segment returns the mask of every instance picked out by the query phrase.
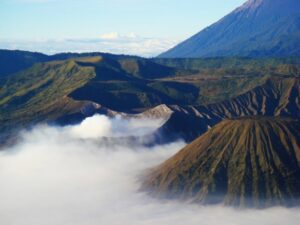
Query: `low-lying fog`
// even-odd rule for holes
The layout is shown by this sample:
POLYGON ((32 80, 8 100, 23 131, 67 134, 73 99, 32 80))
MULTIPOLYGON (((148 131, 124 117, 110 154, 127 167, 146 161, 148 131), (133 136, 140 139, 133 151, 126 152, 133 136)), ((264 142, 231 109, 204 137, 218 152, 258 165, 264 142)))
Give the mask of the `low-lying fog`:
POLYGON ((23 134, 23 141, 18 145, 0 152, 0 224, 7 225, 172 225, 251 225, 255 224, 264 225, 294 225, 300 223, 300 209, 273 208, 264 210, 237 210, 220 206, 202 206, 185 204, 174 201, 168 202, 150 198, 145 194, 138 191, 140 184, 138 179, 144 170, 160 163, 178 151, 185 144, 180 141, 171 144, 148 147, 142 146, 141 142, 132 143, 112 141, 108 142, 95 141, 107 136, 117 138, 129 135, 143 136, 151 133, 162 121, 136 120, 125 121, 120 119, 112 119, 102 116, 95 116, 86 120, 79 125, 61 128, 57 127, 41 126, 23 134))

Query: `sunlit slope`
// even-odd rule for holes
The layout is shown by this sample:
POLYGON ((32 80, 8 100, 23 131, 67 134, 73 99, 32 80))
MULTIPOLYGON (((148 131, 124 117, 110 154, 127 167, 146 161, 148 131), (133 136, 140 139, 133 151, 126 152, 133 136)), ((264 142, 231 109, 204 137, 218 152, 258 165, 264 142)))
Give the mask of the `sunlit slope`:
MULTIPOLYGON (((142 95, 147 83, 143 79, 139 79, 124 70, 118 61, 98 56, 93 57, 76 58, 67 60, 39 63, 26 70, 10 76, 6 79, 0 80, 0 118, 4 120, 11 118, 11 121, 15 119, 14 115, 24 119, 23 115, 37 117, 46 113, 48 110, 53 111, 57 102, 68 102, 72 100, 67 95, 89 83, 92 86, 100 87, 104 86, 107 93, 115 83, 125 83, 129 85, 132 81, 133 93, 135 86, 142 86, 140 91, 142 95)), ((88 100, 93 93, 92 87, 88 92, 88 96, 84 100, 88 100)), ((101 92, 97 93, 101 97, 101 92)), ((50 116, 54 118, 55 114, 50 116)))
MULTIPOLYGON (((121 107, 123 103, 128 111, 136 107, 146 108, 166 100, 170 103, 176 102, 171 98, 148 86, 148 80, 140 75, 132 74, 125 70, 124 65, 117 59, 110 57, 95 56, 89 57, 73 58, 66 60, 38 63, 30 68, 9 76, 5 79, 0 80, 0 109, 1 135, 9 135, 8 131, 35 124, 39 122, 53 121, 57 119, 78 113, 83 114, 82 117, 86 116, 95 111, 93 108, 98 104, 91 102, 95 96, 106 101, 94 101, 100 104, 113 103, 116 109, 124 109, 121 107), (74 92, 87 87, 89 88, 84 94, 80 94, 77 99, 73 98, 74 92), (144 99, 146 94, 153 98, 151 104, 147 104, 144 99), (120 87, 124 87, 128 89, 123 93, 120 87), (117 91, 111 91, 116 87, 117 91), (134 105, 130 105, 132 101, 134 105)), ((160 70, 176 72, 176 70, 164 66, 158 65, 159 66, 148 69, 146 73, 163 74, 160 70)))
POLYGON ((97 52, 81 53, 61 53, 53 55, 47 55, 42 53, 25 51, 19 50, 8 50, 0 49, 0 78, 9 76, 15 73, 29 68, 35 64, 38 63, 54 61, 63 60, 86 57, 90 58, 91 57, 103 57, 116 60, 123 58, 130 58, 137 59, 140 57, 121 55, 117 55, 106 53, 97 52))
POLYGON ((0 110, 1 130, 8 128, 11 129, 18 125, 33 124, 37 122, 54 119, 64 114, 80 110, 80 109, 86 103, 82 102, 77 102, 69 98, 68 94, 86 83, 90 79, 92 79, 95 75, 94 69, 90 67, 80 67, 75 61, 71 60, 69 61, 61 61, 37 64, 29 69, 21 72, 12 76, 6 80, 1 80, 0 97, 0 110))
POLYGON ((260 207, 276 205, 292 205, 300 202, 296 202, 300 196, 300 170, 299 165, 300 157, 300 130, 299 121, 285 119, 255 118, 244 118, 233 120, 226 120, 218 124, 161 165, 151 171, 144 184, 145 188, 155 195, 171 198, 189 199, 195 202, 208 203, 223 203, 229 205, 260 207))

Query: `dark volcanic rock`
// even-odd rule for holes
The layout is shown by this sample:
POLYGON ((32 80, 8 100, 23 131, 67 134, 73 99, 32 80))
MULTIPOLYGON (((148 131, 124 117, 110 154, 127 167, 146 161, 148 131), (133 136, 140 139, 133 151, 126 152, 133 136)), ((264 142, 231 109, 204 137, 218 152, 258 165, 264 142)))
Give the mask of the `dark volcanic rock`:
POLYGON ((300 78, 270 78, 262 85, 258 86, 253 89, 238 96, 225 101, 218 102, 213 104, 198 106, 189 106, 167 105, 163 106, 168 109, 169 120, 159 129, 159 133, 171 140, 181 138, 188 142, 190 142, 207 131, 211 127, 225 119, 230 119, 248 116, 266 116, 270 117, 277 116, 281 116, 293 118, 300 118, 300 78))

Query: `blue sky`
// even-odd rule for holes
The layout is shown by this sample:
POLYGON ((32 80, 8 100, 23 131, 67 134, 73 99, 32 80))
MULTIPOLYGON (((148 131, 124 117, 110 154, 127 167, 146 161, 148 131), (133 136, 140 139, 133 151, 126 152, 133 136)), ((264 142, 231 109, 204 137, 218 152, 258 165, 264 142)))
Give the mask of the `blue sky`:
MULTIPOLYGON (((72 51, 89 51, 88 43, 92 51, 98 45, 101 51, 100 43, 94 43, 101 40, 106 40, 106 46, 111 42, 111 49, 103 49, 114 52, 114 45, 123 47, 124 52, 128 51, 126 45, 127 39, 130 42, 138 41, 134 47, 128 47, 138 50, 140 45, 154 50, 159 44, 159 51, 168 48, 194 34, 222 17, 243 3, 246 0, 227 0, 221 4, 219 0, 108 0, 0 0, 0 47, 13 48, 22 48, 43 51, 49 53, 66 50, 72 51), (69 43, 65 45, 68 49, 62 48, 67 40, 69 43), (53 45, 51 49, 48 44, 53 45), (147 45, 143 42, 147 40, 147 45), (122 41, 117 43, 118 40, 122 41)), ((136 54, 147 55, 155 54, 149 52, 136 54)))

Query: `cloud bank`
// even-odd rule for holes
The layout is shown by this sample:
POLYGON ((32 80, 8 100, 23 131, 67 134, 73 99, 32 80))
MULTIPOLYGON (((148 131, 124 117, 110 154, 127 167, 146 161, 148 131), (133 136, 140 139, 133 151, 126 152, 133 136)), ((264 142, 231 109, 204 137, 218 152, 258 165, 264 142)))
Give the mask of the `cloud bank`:
POLYGON ((270 225, 293 225, 298 223, 300 219, 300 209, 273 208, 264 210, 237 210, 220 206, 201 206, 173 201, 162 201, 150 198, 144 193, 138 191, 140 184, 139 179, 145 170, 158 164, 177 152, 185 144, 180 141, 165 145, 158 145, 151 147, 146 147, 138 142, 129 146, 126 142, 106 143, 100 138, 109 137, 117 138, 132 135, 138 136, 150 134, 159 125, 160 121, 134 119, 130 120, 112 119, 102 116, 94 116, 75 126, 61 127, 40 126, 23 134, 23 141, 15 146, 0 152, 0 200, 0 223, 7 225, 129 225, 180 225, 184 224, 193 225, 251 225, 255 224, 270 225))
POLYGON ((116 32, 111 33, 103 34, 98 38, 94 38, 88 39, 89 38, 77 39, 68 38, 62 39, 52 39, 22 40, 17 39, 15 40, 8 40, 0 39, 0 49, 17 49, 42 52, 48 54, 53 54, 63 52, 76 52, 80 53, 85 52, 107 52, 115 54, 122 54, 137 55, 147 57, 152 57, 157 55, 163 52, 176 45, 180 40, 175 40, 160 38, 153 38, 141 37, 133 33, 123 35, 116 32))

